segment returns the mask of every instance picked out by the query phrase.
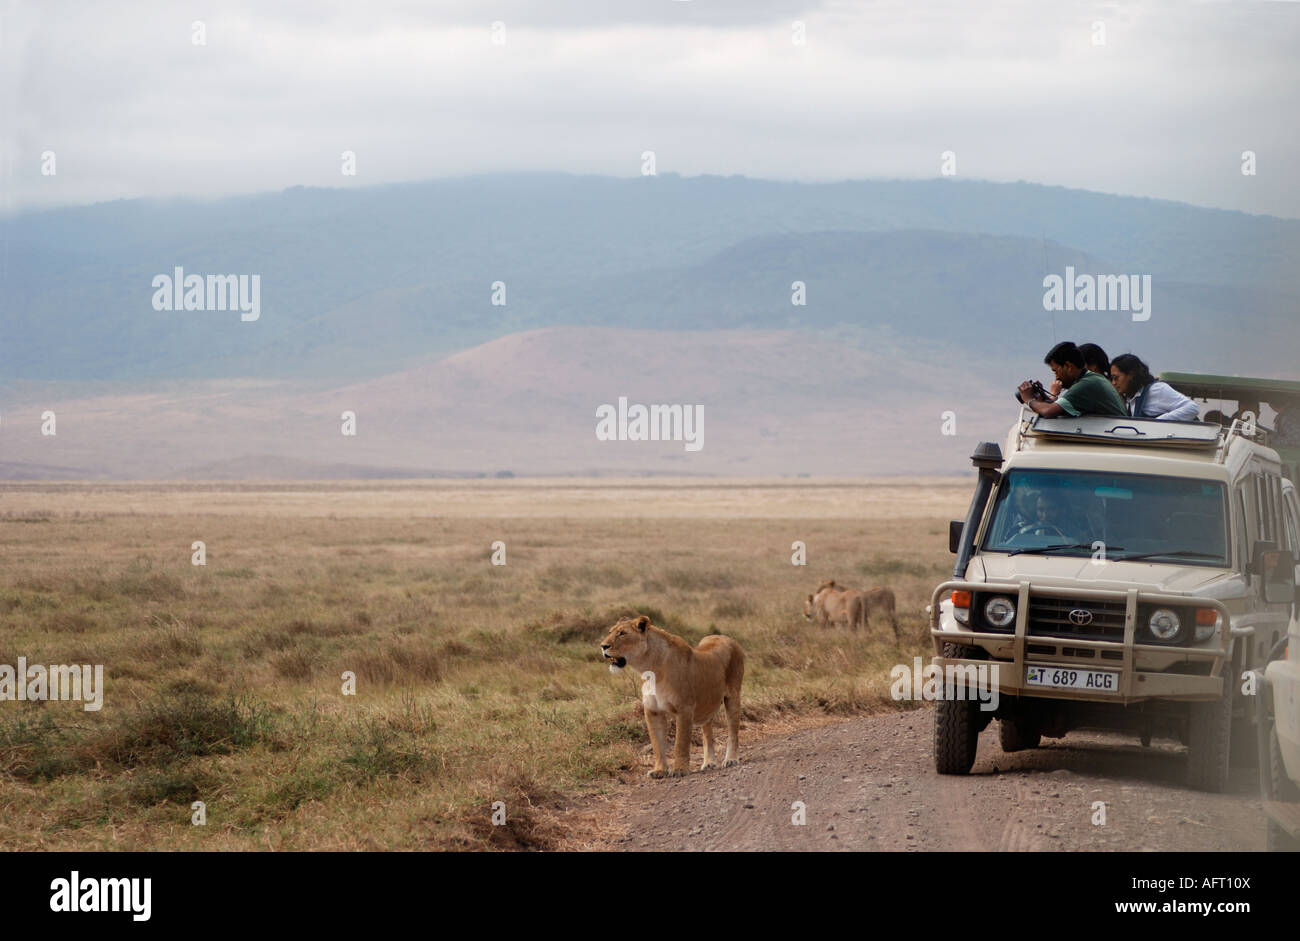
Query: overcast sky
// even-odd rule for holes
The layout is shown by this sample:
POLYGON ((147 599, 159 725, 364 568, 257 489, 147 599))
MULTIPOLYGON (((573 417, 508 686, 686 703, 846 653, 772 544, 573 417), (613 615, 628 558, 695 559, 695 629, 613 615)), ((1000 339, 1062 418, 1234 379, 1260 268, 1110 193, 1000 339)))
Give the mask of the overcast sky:
POLYGON ((9 210, 141 196, 212 197, 306 185, 351 187, 494 171, 549 170, 628 176, 640 174, 642 151, 654 150, 658 171, 806 180, 938 177, 942 152, 954 151, 958 178, 1024 180, 1300 218, 1297 106, 1300 96, 1300 4, 1287 2, 1142 4, 865 2, 776 0, 459 0, 424 2, 76 2, 0 2, 0 130, 4 207, 9 210), (1257 176, 1243 176, 1241 153, 1257 154, 1257 176), (356 154, 356 176, 341 174, 343 151, 356 154), (55 153, 55 175, 40 172, 46 151, 55 153), (206 45, 194 44, 195 20, 204 24, 206 45), (793 42, 798 21, 807 41, 793 42))

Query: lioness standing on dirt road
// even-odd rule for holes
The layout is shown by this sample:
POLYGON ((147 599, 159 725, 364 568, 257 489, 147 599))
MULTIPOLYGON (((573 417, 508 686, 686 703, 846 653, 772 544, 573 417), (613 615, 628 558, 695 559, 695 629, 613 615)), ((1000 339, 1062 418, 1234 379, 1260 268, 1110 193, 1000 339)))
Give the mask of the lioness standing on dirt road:
POLYGON ((694 649, 682 638, 651 625, 649 616, 619 619, 601 644, 602 655, 614 673, 628 665, 645 679, 642 688, 642 703, 654 754, 654 766, 648 775, 653 778, 687 775, 693 724, 701 724, 704 744, 702 771, 715 766, 712 720, 725 702, 729 733, 724 766, 738 763, 738 735, 741 712, 740 692, 744 671, 744 654, 737 641, 722 635, 708 635, 694 649), (675 748, 671 773, 665 763, 664 750, 669 715, 676 719, 675 748))

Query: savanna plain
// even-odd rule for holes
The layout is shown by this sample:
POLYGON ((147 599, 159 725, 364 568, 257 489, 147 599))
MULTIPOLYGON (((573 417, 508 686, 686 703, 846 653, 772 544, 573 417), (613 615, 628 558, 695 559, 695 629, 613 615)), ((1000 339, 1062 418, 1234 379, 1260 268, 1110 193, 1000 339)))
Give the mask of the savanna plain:
POLYGON ((742 740, 837 717, 912 708, 889 697, 889 667, 928 654, 923 609, 933 587, 950 572, 945 521, 963 515, 972 484, 960 479, 885 478, 869 480, 582 479, 288 483, 0 483, 0 664, 103 664, 103 707, 91 712, 74 702, 0 701, 0 847, 9 850, 335 850, 548 849, 572 839, 563 811, 575 799, 608 791, 651 765, 634 676, 609 674, 596 644, 620 615, 641 613, 694 643, 713 631, 737 638, 746 652, 742 740), (878 616, 865 631, 818 627, 803 618, 803 599, 826 577, 856 588, 889 587, 897 594, 900 640, 878 616), (798 541, 806 546, 806 565, 792 564, 798 541), (194 802, 203 802, 205 824, 194 825, 194 802), (205 564, 193 565, 200 540, 205 564))

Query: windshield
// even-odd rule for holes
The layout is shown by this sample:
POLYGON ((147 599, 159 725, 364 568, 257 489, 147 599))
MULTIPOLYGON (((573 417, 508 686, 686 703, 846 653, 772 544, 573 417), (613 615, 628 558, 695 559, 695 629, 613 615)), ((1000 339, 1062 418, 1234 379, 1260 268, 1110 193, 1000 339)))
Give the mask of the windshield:
POLYGON ((1225 487, 1220 483, 1195 479, 1077 471, 1011 470, 1002 479, 981 549, 985 551, 1086 556, 1095 555, 1094 544, 1103 543, 1107 561, 1139 556, 1146 560, 1224 567, 1228 566, 1225 515, 1225 487))

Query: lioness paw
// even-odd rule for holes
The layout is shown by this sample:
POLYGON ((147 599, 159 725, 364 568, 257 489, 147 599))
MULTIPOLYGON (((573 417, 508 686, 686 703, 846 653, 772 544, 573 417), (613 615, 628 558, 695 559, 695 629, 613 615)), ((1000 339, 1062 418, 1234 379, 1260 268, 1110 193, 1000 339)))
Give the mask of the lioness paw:
POLYGON ((740 758, 732 758, 724 761, 723 766, 726 767, 730 767, 740 764, 740 758))
POLYGON ((687 770, 681 769, 676 769, 669 772, 669 776, 675 778, 682 777, 686 777, 688 773, 687 770))
POLYGON ((654 769, 647 772, 647 776, 651 778, 658 779, 665 777, 666 773, 664 770, 658 769, 654 769))

